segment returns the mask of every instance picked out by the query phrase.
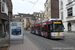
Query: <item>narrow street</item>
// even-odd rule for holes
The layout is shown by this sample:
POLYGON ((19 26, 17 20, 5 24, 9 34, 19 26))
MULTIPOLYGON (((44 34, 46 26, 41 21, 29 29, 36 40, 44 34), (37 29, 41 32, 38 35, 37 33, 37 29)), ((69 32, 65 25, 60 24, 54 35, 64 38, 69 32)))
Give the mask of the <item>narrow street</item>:
POLYGON ((24 34, 32 43, 37 45, 41 50, 75 50, 75 38, 69 37, 65 37, 65 39, 63 40, 54 40, 48 39, 40 36, 34 35, 36 34, 31 34, 31 33, 26 31, 24 34))

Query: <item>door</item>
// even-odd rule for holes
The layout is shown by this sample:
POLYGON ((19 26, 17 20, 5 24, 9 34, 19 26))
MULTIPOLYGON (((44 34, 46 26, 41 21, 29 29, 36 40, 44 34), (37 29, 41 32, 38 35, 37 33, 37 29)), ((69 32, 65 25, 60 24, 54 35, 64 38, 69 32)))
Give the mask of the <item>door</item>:
POLYGON ((71 23, 69 21, 68 26, 68 31, 71 31, 71 23))

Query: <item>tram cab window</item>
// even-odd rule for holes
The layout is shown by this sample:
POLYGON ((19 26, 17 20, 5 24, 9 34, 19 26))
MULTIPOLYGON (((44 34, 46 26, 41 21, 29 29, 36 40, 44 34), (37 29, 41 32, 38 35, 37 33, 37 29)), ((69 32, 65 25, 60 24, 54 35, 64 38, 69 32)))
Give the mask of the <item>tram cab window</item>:
POLYGON ((21 33, 21 29, 12 29, 12 35, 20 35, 21 33))

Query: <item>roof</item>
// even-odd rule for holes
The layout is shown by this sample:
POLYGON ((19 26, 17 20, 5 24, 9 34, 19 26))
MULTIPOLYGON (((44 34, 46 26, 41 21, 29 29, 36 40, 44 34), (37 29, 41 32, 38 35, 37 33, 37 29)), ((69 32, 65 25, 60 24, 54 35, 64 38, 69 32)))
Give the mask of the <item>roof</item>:
POLYGON ((23 17, 36 17, 34 15, 30 14, 19 13, 20 16, 23 15, 23 17))

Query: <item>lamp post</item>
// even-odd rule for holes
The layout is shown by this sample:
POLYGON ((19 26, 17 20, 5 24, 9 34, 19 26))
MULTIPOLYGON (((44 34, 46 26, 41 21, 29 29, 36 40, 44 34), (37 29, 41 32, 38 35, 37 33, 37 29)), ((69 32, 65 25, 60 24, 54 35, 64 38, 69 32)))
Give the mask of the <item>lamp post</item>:
POLYGON ((10 43, 10 12, 9 14, 9 45, 10 43))

